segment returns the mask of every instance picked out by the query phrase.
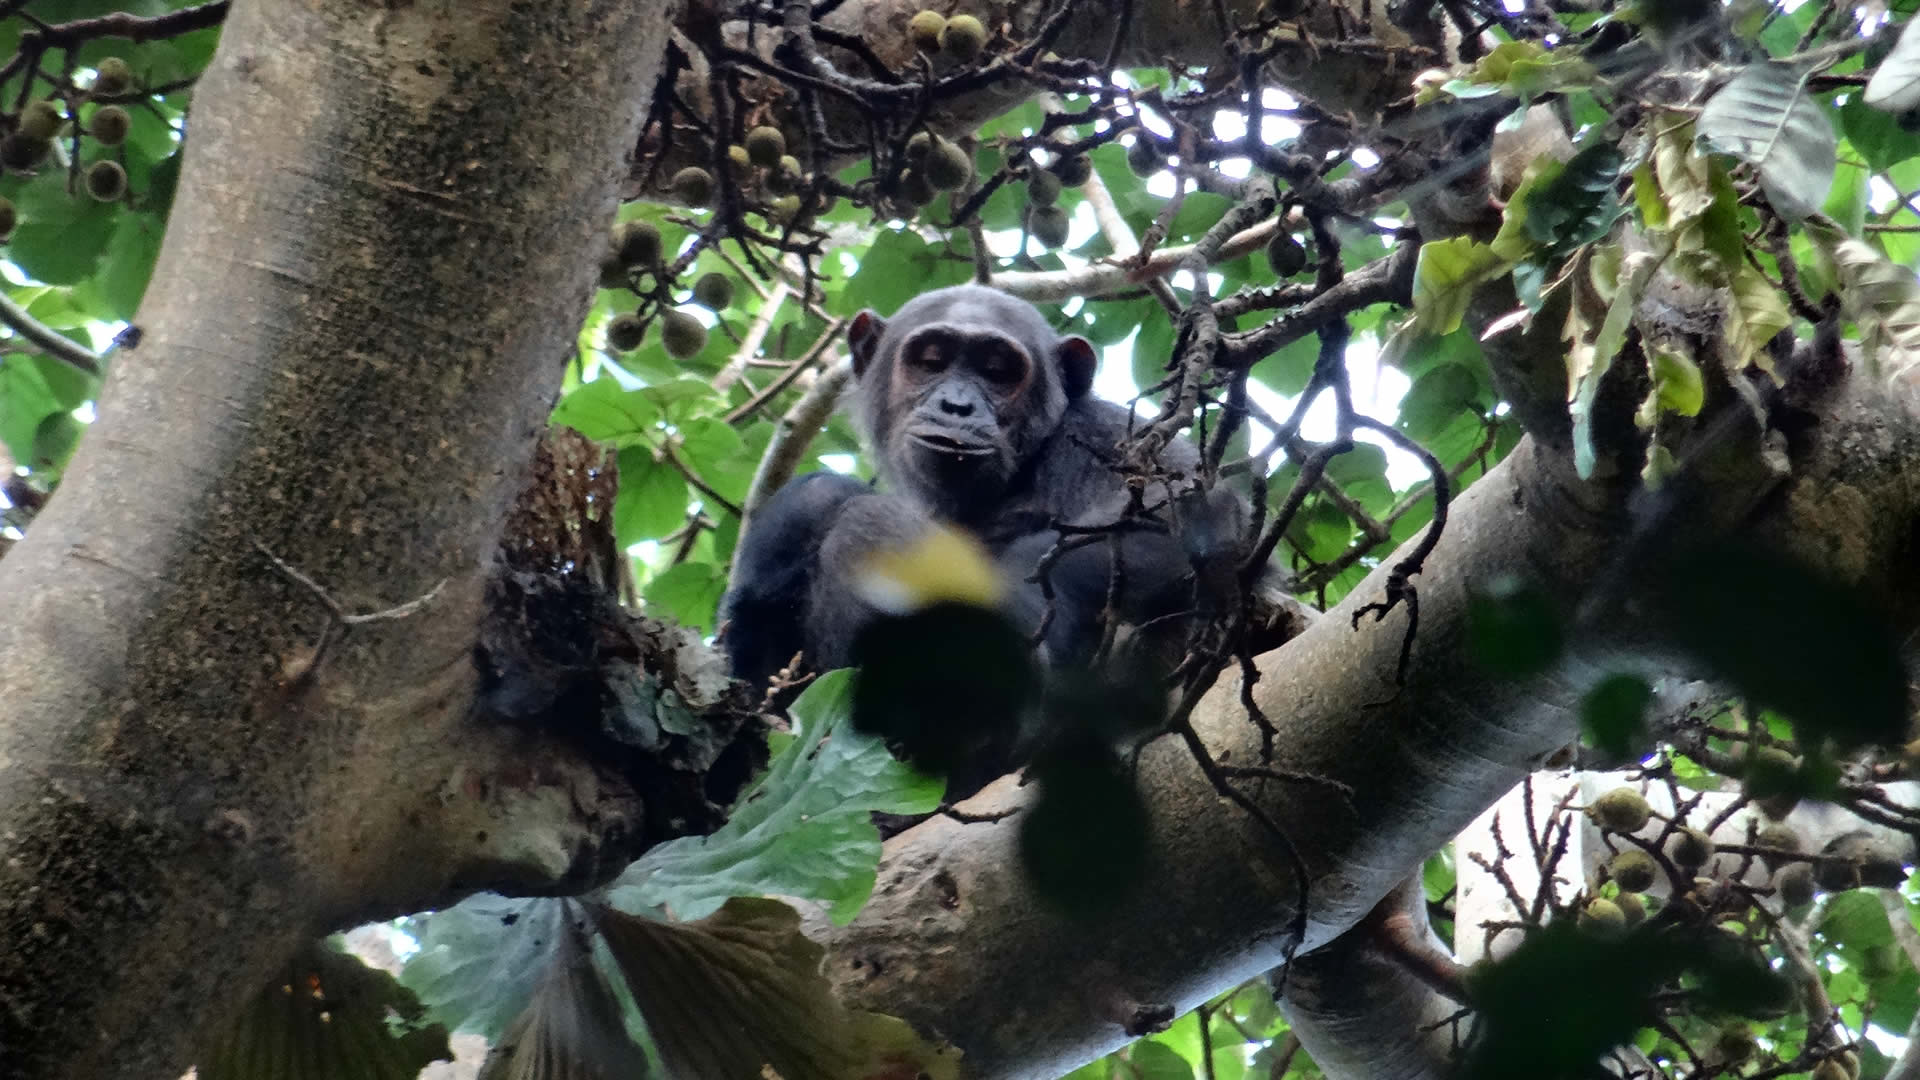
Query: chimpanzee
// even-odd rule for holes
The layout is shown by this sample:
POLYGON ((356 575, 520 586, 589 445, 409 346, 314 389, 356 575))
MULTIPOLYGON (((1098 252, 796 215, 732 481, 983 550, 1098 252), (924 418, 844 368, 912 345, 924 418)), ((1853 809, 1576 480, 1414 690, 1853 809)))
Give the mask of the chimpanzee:
POLYGON ((1199 455, 1192 444, 1176 438, 1159 454, 1160 477, 1149 479, 1131 516, 1128 475, 1119 467, 1131 417, 1127 408, 1089 396, 1097 359, 1085 338, 1059 335, 1032 305, 992 288, 965 284, 923 293, 886 320, 868 310, 855 317, 848 331, 857 383, 856 412, 883 491, 831 471, 811 473, 788 484, 756 514, 742 543, 722 615, 734 675, 763 684, 798 653, 809 671, 848 666, 860 631, 880 615, 853 585, 866 555, 910 542, 935 520, 974 534, 998 562, 1009 586, 1005 612, 1024 634, 1041 634, 1038 657, 1051 670, 1084 666, 1100 647, 1110 601, 1120 624, 1177 651, 1198 603, 1195 562, 1237 556, 1246 521, 1241 502, 1221 489, 1203 497, 1193 489, 1199 455), (1120 522, 1118 530, 1060 554, 1047 572, 1051 601, 1035 570, 1061 537, 1058 525, 1093 527, 1120 522))

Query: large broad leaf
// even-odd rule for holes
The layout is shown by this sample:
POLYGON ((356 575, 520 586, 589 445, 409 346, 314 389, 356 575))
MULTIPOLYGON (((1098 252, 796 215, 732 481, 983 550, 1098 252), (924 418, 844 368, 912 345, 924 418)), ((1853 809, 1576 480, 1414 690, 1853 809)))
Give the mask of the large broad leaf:
POLYGON ((1726 329, 1728 344, 1737 369, 1750 364, 1772 372, 1772 361, 1767 346, 1774 336, 1791 324, 1791 316, 1779 291, 1757 269, 1743 265, 1731 276, 1726 329))
POLYGON ((201 1057, 196 1069, 201 1080, 332 1080, 349 1076, 377 1080, 412 1080, 429 1062, 452 1059, 444 1027, 424 1023, 421 1003, 393 977, 316 941, 277 974, 201 1057))
POLYGON ((957 1080, 958 1053, 924 1042, 901 1020, 842 1007, 819 968, 825 951, 800 933, 798 914, 781 902, 762 899, 733 899, 712 916, 685 924, 652 920, 604 908, 597 911, 597 923, 657 1046, 666 1074, 673 1077, 748 1080, 774 1075, 786 1080, 881 1080, 898 1077, 957 1080))
POLYGON ((1890 262, 1871 244, 1848 237, 1840 230, 1825 223, 1809 223, 1807 233, 1830 258, 1839 281, 1839 290, 1844 306, 1860 327, 1862 349, 1869 367, 1893 383, 1905 383, 1920 369, 1920 284, 1911 272, 1890 262))
POLYGON ((1765 193, 1776 211, 1795 221, 1816 213, 1828 195, 1836 165, 1837 142, 1827 111, 1805 91, 1809 70, 1790 64, 1761 63, 1748 66, 1708 101, 1697 122, 1698 138, 1713 151, 1730 154, 1756 166, 1765 193))
POLYGON ((1599 387, 1626 339, 1633 311, 1659 261, 1647 252, 1634 252, 1624 256, 1622 274, 1600 326, 1588 341, 1576 301, 1569 312, 1569 378, 1576 470, 1583 480, 1592 477, 1598 454, 1592 442, 1591 418, 1599 387))
POLYGON ((662 418, 661 408, 651 396, 639 390, 624 390, 615 378, 604 377, 581 385, 563 398, 553 412, 552 422, 573 428, 589 438, 616 446, 636 445, 645 441, 662 418))
POLYGON ((1866 105, 1891 113, 1903 113, 1920 106, 1920 33, 1915 33, 1914 27, 1920 24, 1920 19, 1908 19, 1894 47, 1881 62, 1866 86, 1863 96, 1866 105))
POLYGON ((777 894, 824 901, 836 922, 848 922, 863 904, 875 881, 881 842, 870 813, 917 814, 936 808, 944 785, 895 761, 881 740, 859 734, 851 726, 851 671, 837 671, 820 677, 789 708, 797 735, 771 764, 768 772, 735 809, 726 825, 709 837, 683 837, 651 849, 617 880, 610 896, 616 906, 631 912, 669 906, 680 918, 698 918, 714 912, 730 897, 777 894))
POLYGON ((402 970, 399 982, 414 991, 436 1019, 452 1030, 474 1031, 496 1041, 527 1006, 566 934, 574 932, 568 925, 570 901, 555 899, 511 899, 492 894, 478 894, 451 908, 407 919, 407 928, 421 945, 402 970))
POLYGON ((527 1007, 495 1044, 480 1074, 480 1080, 587 1080, 591 1078, 646 1077, 647 1056, 628 1036, 622 1008, 595 965, 583 929, 570 927, 561 936, 549 968, 527 1007))
POLYGON ((1559 170, 1528 193, 1526 228, 1534 241, 1549 250, 1564 251, 1597 240, 1606 234, 1627 205, 1613 191, 1623 163, 1623 156, 1613 141, 1602 139, 1579 151, 1559 170))
POLYGON ((1422 244, 1419 251, 1413 294, 1415 311, 1420 328, 1429 335, 1450 334, 1459 327, 1474 290, 1483 282, 1493 279, 1506 270, 1509 263, 1489 246, 1464 236, 1422 244))

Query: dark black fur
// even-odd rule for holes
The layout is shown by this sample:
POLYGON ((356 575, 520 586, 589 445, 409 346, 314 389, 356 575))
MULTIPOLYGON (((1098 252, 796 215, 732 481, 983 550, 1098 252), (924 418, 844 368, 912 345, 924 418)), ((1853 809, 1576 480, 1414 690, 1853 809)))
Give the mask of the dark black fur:
MULTIPOLYGON (((844 476, 816 472, 790 483, 757 512, 742 543, 722 615, 735 676, 761 682, 802 652, 804 670, 847 666, 855 636, 877 613, 857 596, 851 580, 863 554, 910 540, 937 519, 975 534, 1002 565, 1010 586, 1007 612, 1025 632, 1036 631, 1049 605, 1033 572, 1060 537, 1053 524, 1098 525, 1120 520, 1129 501, 1125 475, 1116 467, 1130 419, 1127 409, 1089 396, 1096 358, 1085 339, 1059 336, 1031 305, 987 287, 960 286, 922 294, 885 321, 864 311, 848 330, 858 379, 856 408, 885 494, 844 476), (1030 363, 1006 362, 1017 352, 1030 363)), ((1162 658, 1181 643, 1196 600, 1188 540, 1206 535, 1207 557, 1237 550, 1244 528, 1242 506, 1227 495, 1170 497, 1167 484, 1151 483, 1141 501, 1151 513, 1122 531, 1066 554, 1051 569, 1053 613, 1042 642, 1042 658, 1053 667, 1079 665, 1090 659, 1101 641, 1116 545, 1120 551, 1123 587, 1117 599, 1122 624, 1148 628, 1162 658)), ((1161 453, 1161 463, 1175 491, 1191 488, 1199 457, 1193 445, 1177 439, 1161 453)))

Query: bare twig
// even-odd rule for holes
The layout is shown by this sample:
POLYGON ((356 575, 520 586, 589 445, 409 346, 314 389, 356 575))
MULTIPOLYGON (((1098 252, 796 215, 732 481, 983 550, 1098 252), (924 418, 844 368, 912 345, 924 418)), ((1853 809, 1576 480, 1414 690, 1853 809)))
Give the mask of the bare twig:
POLYGON ((749 362, 758 354, 779 314, 783 302, 790 293, 789 287, 783 282, 775 282, 766 298, 761 304, 753 322, 733 355, 712 381, 713 388, 723 395, 742 377, 749 362))
POLYGON ((101 374, 100 359, 91 351, 40 323, 2 292, 0 292, 0 321, 13 330, 23 339, 47 355, 91 376, 97 377, 101 374))

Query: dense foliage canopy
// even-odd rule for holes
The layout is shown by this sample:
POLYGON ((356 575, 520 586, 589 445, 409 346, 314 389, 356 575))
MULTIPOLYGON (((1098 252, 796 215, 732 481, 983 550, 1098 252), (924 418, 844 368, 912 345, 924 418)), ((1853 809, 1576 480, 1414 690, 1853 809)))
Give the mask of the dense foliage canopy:
MULTIPOLYGON (((1906 1077, 1920 1073, 1919 811, 1911 696, 1920 350, 1920 37, 1901 8, 1824 3, 1163 1, 606 3, 535 15, 512 5, 0 0, 0 955, 0 1073, 161 1076, 195 1063, 203 1080, 417 1075, 461 1031, 485 1038, 485 1077, 1208 1077, 1906 1077), (872 475, 845 410, 849 319, 967 280, 1025 297, 1104 356, 1095 392, 1134 405, 1139 428, 1116 460, 1179 437, 1203 448, 1198 486, 1240 492, 1256 526, 1222 581, 1232 598, 1149 702, 1151 735, 1115 769, 1043 770, 957 809, 861 725, 852 673, 814 678, 792 704, 724 679, 718 609, 744 525, 782 482, 814 468, 872 475), (872 815, 930 817, 883 846, 872 815)), ((1063 724, 1115 705, 1085 692, 1046 699, 1063 724)), ((937 594, 945 549, 892 571, 937 594)))

